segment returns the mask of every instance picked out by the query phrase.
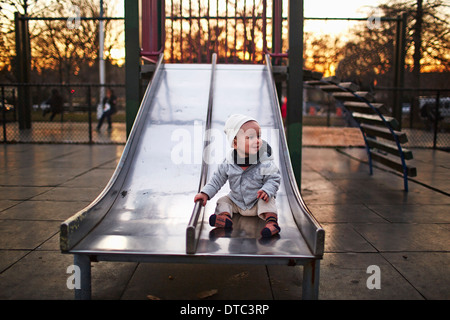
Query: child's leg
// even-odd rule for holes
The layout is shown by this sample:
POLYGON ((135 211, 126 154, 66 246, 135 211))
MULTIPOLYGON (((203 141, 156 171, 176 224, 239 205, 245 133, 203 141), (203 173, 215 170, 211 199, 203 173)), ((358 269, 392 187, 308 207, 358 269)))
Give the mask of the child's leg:
POLYGON ((223 212, 225 213, 214 214, 210 216, 209 221, 210 225, 214 227, 221 228, 232 228, 232 225, 233 223, 231 219, 231 215, 227 212, 223 212))
POLYGON ((266 222, 265 227, 261 230, 261 234, 264 238, 272 236, 279 233, 281 229, 278 224, 277 208, 275 199, 271 198, 267 203, 263 199, 258 200, 258 216, 266 222))
POLYGON ((262 237, 267 238, 277 234, 281 231, 281 229, 278 224, 277 218, 277 214, 269 212, 264 214, 263 213, 266 223, 265 227, 261 230, 261 233, 262 237))
POLYGON ((219 198, 217 202, 215 214, 211 215, 209 219, 209 222, 211 226, 219 228, 232 228, 232 224, 233 224, 232 220, 233 204, 231 200, 228 196, 224 196, 219 198))

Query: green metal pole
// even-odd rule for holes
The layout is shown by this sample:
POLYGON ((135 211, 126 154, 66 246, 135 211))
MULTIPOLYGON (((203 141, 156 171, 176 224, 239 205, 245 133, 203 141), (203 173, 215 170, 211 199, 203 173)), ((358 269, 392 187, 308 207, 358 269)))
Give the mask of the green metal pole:
POLYGON ((304 17, 303 10, 303 0, 289 0, 289 19, 288 23, 289 33, 289 63, 288 72, 289 74, 287 92, 287 138, 291 161, 294 173, 299 190, 301 190, 302 149, 302 129, 303 107, 303 21, 304 17))
MULTIPOLYGON (((406 39, 407 18, 407 14, 403 13, 401 16, 402 20, 401 25, 401 41, 399 66, 399 80, 398 87, 404 88, 405 68, 405 62, 407 46, 406 39)), ((399 92, 398 98, 400 106, 398 112, 399 114, 397 119, 399 123, 399 130, 403 129, 402 128, 402 108, 403 96, 403 92, 401 89, 399 92)))
POLYGON ((393 102, 393 117, 396 118, 399 124, 399 130, 402 126, 402 107, 403 93, 401 90, 404 86, 405 54, 406 54, 406 15, 405 13, 397 17, 396 40, 395 54, 394 65, 394 87, 397 88, 394 93, 393 102))
MULTIPOLYGON (((28 28, 28 21, 25 19, 27 15, 22 15, 17 12, 15 14, 16 51, 16 79, 18 83, 29 83, 30 79, 30 71, 31 59, 30 42, 28 28)), ((31 129, 31 98, 30 87, 26 86, 18 86, 18 105, 19 129, 31 129)))
POLYGON ((139 4, 138 0, 129 0, 125 1, 125 40, 126 62, 126 78, 125 82, 126 90, 126 126, 127 138, 130 133, 132 127, 140 105, 140 61, 139 32, 139 4))

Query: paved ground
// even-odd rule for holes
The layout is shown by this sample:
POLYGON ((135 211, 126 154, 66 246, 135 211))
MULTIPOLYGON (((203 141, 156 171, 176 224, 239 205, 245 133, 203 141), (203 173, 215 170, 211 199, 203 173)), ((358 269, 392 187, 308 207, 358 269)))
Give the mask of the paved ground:
MULTIPOLYGON (((402 177, 377 168, 372 176, 368 176, 368 165, 356 159, 364 159, 364 149, 350 148, 338 150, 331 148, 303 148, 302 194, 310 209, 326 230, 325 255, 321 264, 320 299, 450 299, 450 195, 450 153, 421 149, 413 151, 418 169, 417 183, 410 181, 410 193, 404 193, 402 177), (373 265, 380 267, 380 289, 367 289, 367 281, 371 274, 367 273, 368 267, 373 265)), ((112 174, 123 149, 123 145, 65 145, 9 144, 0 146, 0 299, 73 299, 73 291, 67 288, 67 268, 73 263, 72 256, 61 254, 59 250, 59 224, 88 204, 98 195, 112 174)), ((93 299, 146 299, 150 296, 166 299, 199 299, 199 293, 211 299, 298 299, 301 295, 301 267, 236 265, 201 265, 114 263, 93 263, 93 299)))

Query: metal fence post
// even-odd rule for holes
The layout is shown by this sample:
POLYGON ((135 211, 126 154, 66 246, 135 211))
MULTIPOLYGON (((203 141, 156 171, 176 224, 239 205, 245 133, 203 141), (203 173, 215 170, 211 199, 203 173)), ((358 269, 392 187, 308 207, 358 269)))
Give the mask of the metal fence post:
POLYGON ((7 143, 7 139, 6 122, 6 112, 5 97, 4 86, 2 85, 1 89, 1 93, 2 99, 1 97, 2 105, 2 115, 3 133, 3 142, 7 143))
MULTIPOLYGON (((31 54, 28 27, 28 22, 25 16, 15 12, 15 25, 16 47, 16 81, 19 83, 29 83, 30 77, 31 54)), ((30 89, 27 85, 18 87, 19 94, 18 95, 18 105, 19 125, 19 129, 31 129, 31 100, 30 89)))
POLYGON ((88 89, 88 118, 89 136, 89 144, 91 144, 93 143, 92 134, 92 114, 91 97, 91 87, 89 84, 88 89))
MULTIPOLYGON (((394 88, 403 88, 404 86, 405 54, 406 56, 406 37, 407 17, 405 13, 397 17, 396 38, 396 42, 394 62, 394 88)), ((396 118, 399 124, 399 131, 402 126, 402 102, 403 97, 402 90, 396 89, 394 93, 393 110, 393 117, 396 118)))
POLYGON ((434 127, 433 145, 433 149, 436 149, 437 145, 437 134, 439 117, 439 113, 440 95, 440 91, 437 91, 436 96, 435 112, 434 127))

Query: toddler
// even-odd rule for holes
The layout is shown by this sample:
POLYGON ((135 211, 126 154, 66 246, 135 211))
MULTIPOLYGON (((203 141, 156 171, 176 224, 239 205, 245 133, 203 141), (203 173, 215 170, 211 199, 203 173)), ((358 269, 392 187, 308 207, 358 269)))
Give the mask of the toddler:
POLYGON ((215 195, 228 180, 231 193, 218 199, 215 212, 209 219, 210 226, 221 228, 232 228, 232 213, 238 213, 244 216, 257 216, 266 221, 265 227, 261 231, 262 237, 267 238, 279 233, 280 229, 278 223, 275 197, 278 190, 281 178, 279 171, 274 163, 270 146, 261 139, 261 129, 256 119, 240 114, 234 114, 229 117, 225 124, 224 130, 229 144, 233 149, 227 154, 225 159, 217 168, 210 180, 194 198, 195 202, 201 200, 204 206, 215 195))

